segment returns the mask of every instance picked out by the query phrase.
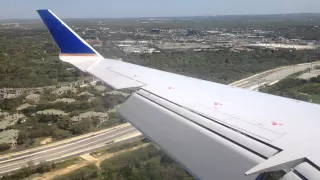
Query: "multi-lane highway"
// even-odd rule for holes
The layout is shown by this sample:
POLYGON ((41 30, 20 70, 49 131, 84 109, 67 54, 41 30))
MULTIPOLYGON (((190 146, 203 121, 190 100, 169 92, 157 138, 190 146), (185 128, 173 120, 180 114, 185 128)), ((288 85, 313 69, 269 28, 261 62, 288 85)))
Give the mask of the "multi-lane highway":
MULTIPOLYGON (((94 133, 91 133, 62 141, 37 148, 32 149, 7 155, 0 156, 0 175, 19 169, 26 166, 30 163, 35 164, 46 161, 53 162, 59 161, 97 150, 103 147, 115 145, 120 142, 125 142, 142 135, 138 131, 129 124, 125 124, 113 128, 94 133)), ((305 70, 314 65, 320 65, 320 62, 315 62, 311 64, 309 63, 292 66, 283 67, 267 71, 233 83, 231 85, 252 90, 258 90, 259 87, 266 84, 274 84, 280 80, 296 72, 305 70)))
POLYGON ((64 142, 53 144, 39 148, 32 149, 25 151, 3 156, 0 157, 0 174, 8 173, 8 172, 19 169, 26 166, 31 163, 36 164, 47 161, 50 162, 60 161, 66 159, 97 150, 103 147, 110 146, 114 145, 121 142, 130 141, 130 139, 135 138, 141 135, 138 131, 129 124, 125 124, 120 126, 100 132, 96 133, 92 133, 79 138, 70 139, 64 142))
POLYGON ((242 80, 235 82, 231 84, 230 85, 247 89, 251 90, 258 91, 259 87, 265 85, 272 85, 276 83, 280 80, 288 76, 297 72, 303 71, 314 66, 319 65, 320 65, 320 64, 319 60, 318 62, 307 63, 290 66, 281 67, 276 69, 270 70, 263 72, 242 80))

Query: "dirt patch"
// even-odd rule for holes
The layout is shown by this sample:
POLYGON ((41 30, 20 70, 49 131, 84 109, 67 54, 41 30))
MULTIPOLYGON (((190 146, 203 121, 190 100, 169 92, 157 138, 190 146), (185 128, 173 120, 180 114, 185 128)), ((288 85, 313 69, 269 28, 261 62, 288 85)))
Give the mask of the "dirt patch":
POLYGON ((89 154, 85 154, 83 155, 82 155, 79 157, 87 161, 88 162, 94 163, 95 162, 99 160, 89 154))
POLYGON ((30 94, 26 96, 25 99, 30 100, 34 102, 39 102, 40 100, 40 95, 38 94, 30 94))
POLYGON ((48 138, 43 140, 39 143, 42 145, 44 145, 52 142, 52 138, 48 138))
POLYGON ((69 166, 69 167, 46 173, 45 173, 38 177, 32 178, 32 180, 51 180, 55 178, 56 176, 63 175, 67 174, 81 168, 86 166, 90 164, 88 162, 84 162, 82 163, 81 163, 69 166))

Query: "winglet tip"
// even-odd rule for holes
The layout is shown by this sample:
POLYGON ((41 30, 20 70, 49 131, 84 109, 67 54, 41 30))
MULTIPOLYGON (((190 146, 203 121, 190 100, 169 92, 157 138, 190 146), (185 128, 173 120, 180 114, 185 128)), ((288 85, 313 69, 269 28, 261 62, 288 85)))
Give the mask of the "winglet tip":
POLYGON ((58 45, 60 49, 60 54, 64 55, 83 56, 97 56, 101 57, 101 55, 95 50, 85 41, 77 34, 52 12, 50 10, 46 9, 39 9, 37 11, 43 21, 47 27, 51 34, 54 39, 58 45))
POLYGON ((37 9, 37 11, 36 9, 37 13, 46 12, 52 12, 48 9, 37 9))

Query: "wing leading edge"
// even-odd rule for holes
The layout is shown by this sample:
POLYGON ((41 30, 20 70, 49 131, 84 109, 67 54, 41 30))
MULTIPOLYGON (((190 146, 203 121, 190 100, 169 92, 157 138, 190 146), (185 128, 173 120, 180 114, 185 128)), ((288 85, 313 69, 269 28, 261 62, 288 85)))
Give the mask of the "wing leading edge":
POLYGON ((290 174, 298 172, 305 177, 320 177, 319 172, 320 158, 318 154, 320 146, 316 143, 320 135, 316 128, 320 123, 316 117, 320 117, 320 106, 312 104, 245 90, 153 69, 110 59, 104 59, 90 46, 49 10, 42 10, 38 12, 61 50, 60 59, 70 63, 82 70, 95 76, 116 89, 135 88, 141 89, 132 95, 125 103, 120 106, 119 113, 178 162, 184 165, 189 172, 200 179, 255 179, 259 173, 274 171, 283 169, 290 171, 284 178, 290 178, 290 174), (274 126, 274 121, 279 122, 280 126, 274 126))

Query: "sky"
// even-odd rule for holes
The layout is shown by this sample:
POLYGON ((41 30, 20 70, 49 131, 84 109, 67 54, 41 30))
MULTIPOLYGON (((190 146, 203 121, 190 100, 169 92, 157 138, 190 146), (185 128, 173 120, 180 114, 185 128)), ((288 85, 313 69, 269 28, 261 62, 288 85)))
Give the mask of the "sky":
POLYGON ((0 19, 23 18, 37 18, 36 9, 50 9, 56 14, 61 17, 68 18, 112 18, 135 17, 161 17, 184 16, 200 16, 223 15, 263 14, 274 14, 297 13, 320 13, 320 0, 1 0, 0 5, 0 19))

